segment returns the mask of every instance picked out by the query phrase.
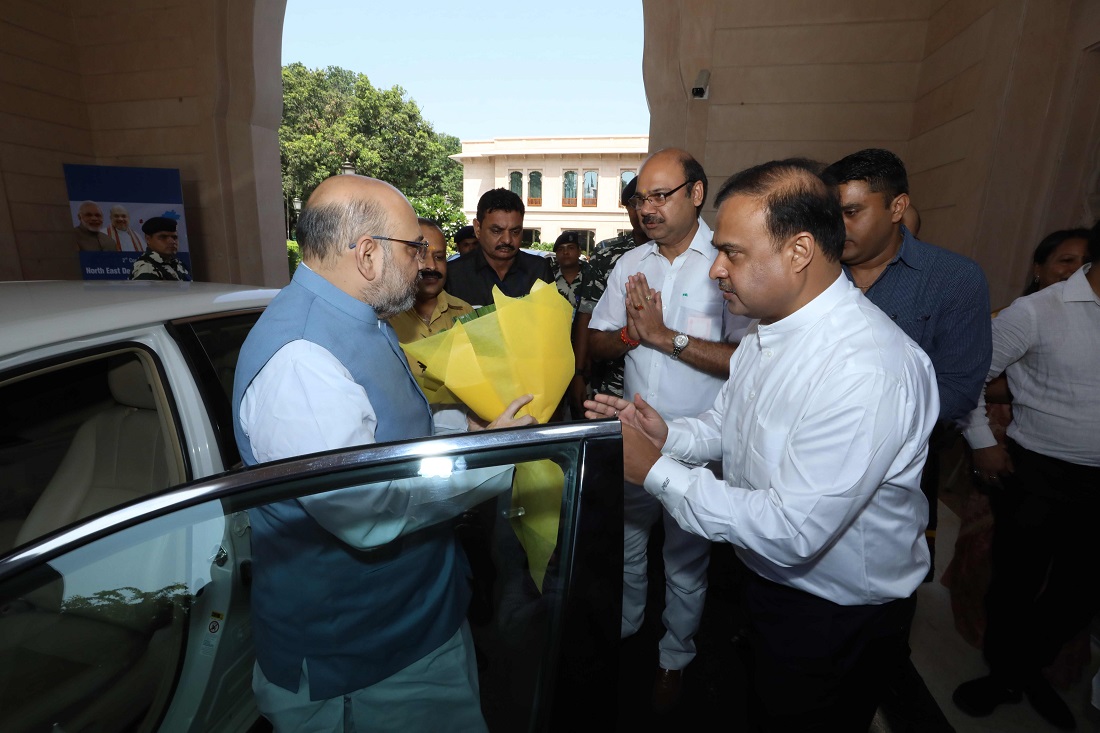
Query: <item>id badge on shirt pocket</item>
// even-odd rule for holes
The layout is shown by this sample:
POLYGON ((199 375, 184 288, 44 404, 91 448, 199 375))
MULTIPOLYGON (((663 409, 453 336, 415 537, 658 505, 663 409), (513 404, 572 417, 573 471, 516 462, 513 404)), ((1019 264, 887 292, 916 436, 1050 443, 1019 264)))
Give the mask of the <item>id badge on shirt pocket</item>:
POLYGON ((671 327, 692 337, 710 341, 721 341, 722 311, 726 305, 719 295, 718 299, 682 294, 677 301, 677 314, 671 327))

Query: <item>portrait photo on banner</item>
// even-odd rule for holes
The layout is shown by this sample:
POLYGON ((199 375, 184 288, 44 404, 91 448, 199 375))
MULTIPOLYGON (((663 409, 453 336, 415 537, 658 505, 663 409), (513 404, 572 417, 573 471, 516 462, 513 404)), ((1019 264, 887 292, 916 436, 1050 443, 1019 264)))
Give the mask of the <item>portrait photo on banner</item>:
POLYGON ((191 262, 179 169, 63 164, 73 228, 74 253, 78 257, 83 280, 129 280, 139 259, 153 257, 158 265, 166 263, 176 268, 174 272, 186 273, 186 277, 160 278, 165 279, 190 280, 191 262))

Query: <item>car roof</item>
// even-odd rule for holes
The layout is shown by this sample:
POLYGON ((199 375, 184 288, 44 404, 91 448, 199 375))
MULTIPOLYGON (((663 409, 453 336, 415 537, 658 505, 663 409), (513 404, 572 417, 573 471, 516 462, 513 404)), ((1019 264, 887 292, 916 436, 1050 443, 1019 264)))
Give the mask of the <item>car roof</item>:
POLYGON ((20 282, 0 282, 0 309, 3 337, 0 341, 0 356, 12 355, 30 349, 100 333, 158 323, 175 319, 266 306, 279 290, 246 286, 198 282, 184 283, 149 281, 24 281, 20 282))

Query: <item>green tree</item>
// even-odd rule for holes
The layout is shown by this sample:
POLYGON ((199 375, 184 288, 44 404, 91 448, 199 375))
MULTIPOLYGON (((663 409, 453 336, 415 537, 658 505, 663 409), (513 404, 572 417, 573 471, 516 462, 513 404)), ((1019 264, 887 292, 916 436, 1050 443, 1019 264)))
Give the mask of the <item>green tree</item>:
POLYGON ((426 196, 416 196, 410 197, 410 202, 418 216, 428 218, 438 222, 447 240, 451 240, 458 229, 469 224, 461 207, 448 201, 443 195, 434 194, 426 196))
POLYGON ((284 107, 279 133, 284 196, 288 202, 297 197, 305 201, 312 190, 324 179, 338 172, 343 161, 350 161, 358 172, 388 181, 411 197, 439 196, 452 205, 460 206, 462 193, 462 166, 448 157, 460 151, 460 142, 456 137, 435 132, 430 122, 424 119, 418 106, 399 85, 383 90, 373 86, 366 75, 334 66, 323 69, 309 69, 299 62, 282 68, 284 107))

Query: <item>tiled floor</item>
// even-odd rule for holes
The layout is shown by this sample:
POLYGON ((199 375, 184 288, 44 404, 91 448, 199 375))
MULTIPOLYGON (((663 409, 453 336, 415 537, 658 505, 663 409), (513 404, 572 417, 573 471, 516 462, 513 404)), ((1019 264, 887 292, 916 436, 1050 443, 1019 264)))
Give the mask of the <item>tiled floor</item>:
MULTIPOLYGON (((744 730, 747 699, 745 674, 733 637, 737 629, 736 574, 743 571, 729 546, 715 546, 712 554, 710 587, 702 624, 697 638, 698 656, 685 673, 684 697, 677 709, 665 717, 653 713, 649 697, 656 664, 656 644, 662 630, 659 615, 661 606, 659 554, 651 543, 651 600, 645 625, 637 635, 623 642, 620 661, 619 720, 618 730, 630 732, 713 729, 713 721, 723 721, 718 730, 744 730)), ((1055 730, 1035 714, 1026 701, 1016 705, 1001 706, 989 718, 971 718, 955 708, 950 697, 957 684, 987 673, 979 651, 964 641, 954 626, 948 589, 939 583, 939 577, 951 559, 960 521, 951 509, 941 503, 935 581, 923 584, 918 591, 918 603, 911 640, 913 662, 928 691, 911 695, 901 716, 880 714, 872 728, 872 733, 1034 733, 1055 730)), ((1100 730, 1095 713, 1088 712, 1091 678, 1100 664, 1100 651, 1094 642, 1091 665, 1076 687, 1061 693, 1077 717, 1079 731, 1100 730)))
MULTIPOLYGON (((958 684, 986 673, 987 669, 978 650, 967 644, 955 629, 950 604, 949 591, 938 581, 952 554, 959 527, 959 518, 941 503, 937 543, 937 581, 923 584, 918 591, 918 603, 911 640, 913 662, 945 716, 958 733, 1035 733, 1054 729, 1037 716, 1025 700, 1022 704, 1001 706, 988 718, 972 718, 957 710, 951 701, 951 694, 958 684)), ((1061 694, 1076 716, 1079 730, 1100 730, 1096 716, 1090 710, 1091 678, 1100 665, 1100 650, 1093 641, 1092 660, 1087 673, 1077 685, 1061 694)))

